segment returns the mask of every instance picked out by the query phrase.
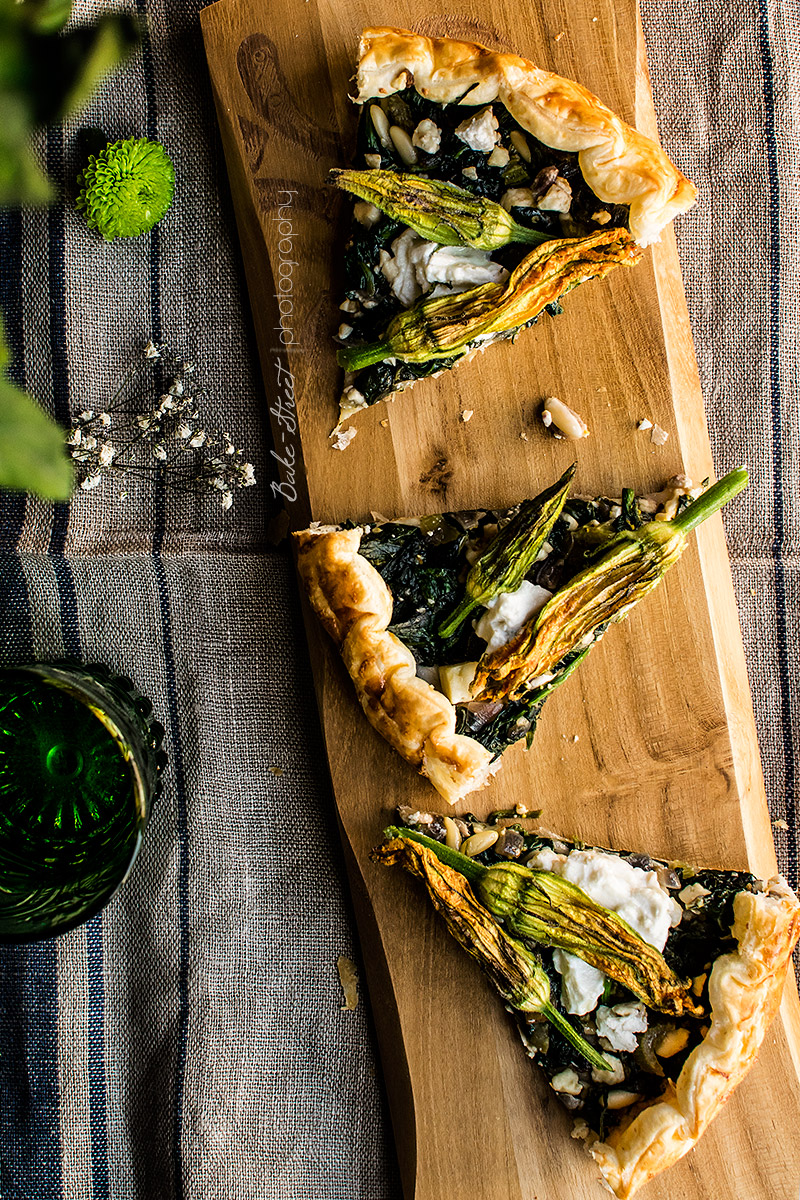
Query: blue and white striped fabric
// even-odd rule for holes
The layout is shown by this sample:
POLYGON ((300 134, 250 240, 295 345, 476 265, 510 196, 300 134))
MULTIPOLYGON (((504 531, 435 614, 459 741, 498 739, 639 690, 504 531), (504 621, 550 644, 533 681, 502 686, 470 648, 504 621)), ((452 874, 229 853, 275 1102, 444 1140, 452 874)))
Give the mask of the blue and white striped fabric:
MULTIPOLYGON (((165 721, 170 770, 132 883, 89 925, 50 944, 0 947, 0 1197, 12 1200, 397 1200, 399 1189, 366 1006, 344 1013, 334 964, 339 953, 358 960, 289 562, 264 544, 268 497, 263 484, 243 494, 229 513, 139 482, 122 504, 109 492, 79 493, 68 508, 8 494, 0 498, 0 625, 6 661, 66 656, 104 662, 135 679, 165 721)), ((655 99, 666 148, 702 191, 699 208, 677 228, 718 473, 747 461, 754 484, 726 519, 772 814, 788 826, 776 835, 782 867, 797 884, 798 612, 800 608, 797 315, 798 289, 797 9, 788 3, 648 0, 643 5, 655 99)), ((102 90, 80 124, 49 132, 42 146, 52 175, 68 184, 82 161, 82 127, 98 124, 109 138, 145 134, 163 141, 176 164, 178 187, 174 209, 149 237, 110 247, 89 236, 70 206, 0 215, 0 303, 13 353, 12 372, 62 420, 81 407, 101 408, 138 346, 151 336, 194 358, 211 392, 210 419, 230 430, 266 480, 268 449, 233 220, 198 26, 199 0, 135 0, 150 29, 140 57, 102 90)), ((108 8, 103 0, 77 4, 78 21, 108 8)))

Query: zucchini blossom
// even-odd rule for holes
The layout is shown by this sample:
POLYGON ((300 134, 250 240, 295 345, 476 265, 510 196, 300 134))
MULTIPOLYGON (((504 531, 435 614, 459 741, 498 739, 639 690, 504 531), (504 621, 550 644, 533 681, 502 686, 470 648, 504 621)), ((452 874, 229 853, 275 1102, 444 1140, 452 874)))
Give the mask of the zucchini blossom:
POLYGON ((456 609, 439 628, 439 637, 446 638, 453 635, 476 606, 486 606, 501 593, 513 592, 519 588, 541 549, 564 505, 576 468, 573 463, 556 483, 535 498, 524 502, 511 520, 492 540, 487 548, 471 567, 465 583, 465 595, 456 609))
POLYGON ((600 1053, 584 1039, 581 1035, 550 1002, 550 981, 540 962, 528 948, 505 932, 494 918, 475 898, 465 877, 442 862, 428 846, 404 836, 389 841, 372 851, 372 860, 389 866, 400 864, 410 873, 423 879, 434 907, 447 924, 448 930, 464 949, 479 962, 504 1002, 511 1008, 527 1013, 541 1013, 592 1066, 599 1070, 611 1069, 600 1053))
POLYGON ((75 206, 84 213, 89 228, 97 229, 107 242, 119 237, 134 237, 149 231, 167 212, 172 202, 174 191, 174 168, 162 145, 143 138, 122 140, 109 144, 98 156, 90 156, 87 165, 78 177, 79 192, 75 206))
POLYGON ((517 938, 568 951, 598 969, 631 992, 648 1006, 673 1015, 702 1015, 703 1009, 693 1001, 687 984, 672 971, 661 953, 647 942, 617 914, 596 902, 575 884, 554 873, 510 862, 487 866, 416 831, 391 827, 385 832, 387 836, 419 844, 469 880, 479 901, 517 938))
POLYGON ((485 197, 478 197, 452 183, 389 171, 375 170, 331 170, 328 180, 336 186, 372 204, 393 219, 402 222, 426 240, 445 245, 466 245, 484 251, 492 251, 513 242, 537 245, 551 240, 550 235, 519 225, 500 204, 485 197))
POLYGON ((480 661, 472 688, 474 697, 483 700, 512 700, 526 693, 530 680, 550 673, 571 652, 589 647, 607 624, 621 620, 629 610, 658 585, 669 568, 679 559, 685 547, 687 533, 721 507, 747 485, 749 475, 744 467, 727 474, 671 521, 654 520, 633 531, 624 529, 602 545, 586 566, 556 592, 550 601, 507 643, 480 661))
POLYGON ((602 278, 618 265, 635 266, 643 253, 625 229, 612 228, 586 237, 550 241, 528 253, 504 281, 487 283, 457 294, 423 300, 414 307, 395 316, 378 342, 362 346, 342 347, 338 354, 339 365, 351 372, 392 357, 407 362, 422 363, 441 358, 460 356, 477 340, 511 334, 532 321, 550 304, 580 283, 592 278, 602 278))

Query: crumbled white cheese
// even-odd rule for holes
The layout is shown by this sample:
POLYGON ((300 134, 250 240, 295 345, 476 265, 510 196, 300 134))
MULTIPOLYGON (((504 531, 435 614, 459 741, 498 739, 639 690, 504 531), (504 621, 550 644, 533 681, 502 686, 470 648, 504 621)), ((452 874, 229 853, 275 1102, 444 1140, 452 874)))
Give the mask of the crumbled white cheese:
POLYGON ((470 689, 476 673, 478 665, 477 661, 439 667, 439 688, 453 704, 470 702, 473 698, 470 689))
POLYGON ((456 127, 455 132, 456 136, 472 149, 487 153, 491 152, 499 139, 498 122, 491 108, 487 107, 480 112, 471 116, 456 127))
POLYGON ((426 118, 419 122, 412 135, 412 144, 430 155, 437 153, 440 147, 441 139, 441 130, 433 120, 426 118))
POLYGON ((345 378, 345 384, 340 401, 340 405, 343 418, 367 406, 367 401, 363 394, 350 382, 352 378, 352 374, 348 374, 345 378))
POLYGON ((529 865, 552 871, 577 885, 599 904, 617 913, 647 942, 660 951, 664 949, 670 928, 678 925, 682 916, 682 909, 658 880, 657 872, 633 866, 618 856, 598 849, 572 850, 565 856, 544 847, 529 860, 529 865))
POLYGON ((553 1076, 550 1082, 551 1088, 558 1093, 576 1096, 581 1094, 582 1088, 582 1084, 576 1071, 571 1066, 553 1076))
POLYGON ((570 953, 556 948, 553 953, 553 963, 562 978, 561 995, 562 1002, 569 1013, 575 1015, 584 1015, 595 1010, 604 989, 605 979, 603 972, 570 953))
POLYGON ((356 435, 357 431, 355 427, 352 426, 345 430, 337 429, 331 436, 333 449, 342 451, 346 449, 356 435))
POLYGON ((379 169, 381 165, 381 155, 373 153, 365 153, 364 157, 367 168, 372 169, 379 169))
POLYGON ((500 202, 502 206, 508 211, 515 207, 534 207, 534 199, 532 190, 529 188, 518 188, 509 188, 503 195, 500 202))
POLYGON ((473 181, 477 181, 478 177, 477 170, 473 164, 467 167, 462 169, 462 174, 464 177, 473 181))
POLYGON ((563 213, 569 213, 572 201, 572 191, 571 186, 567 180, 559 175, 548 189, 536 202, 536 207, 541 210, 563 213))
POLYGON ((474 414, 474 410, 466 409, 461 411, 461 418, 462 422, 467 423, 471 419, 474 414))
POLYGON ((615 1005, 613 1009, 601 1004, 597 1009, 595 1020, 598 1035, 614 1050, 632 1052, 636 1050, 638 1044, 636 1034, 644 1032, 648 1026, 647 1015, 644 1004, 638 1001, 615 1005))
POLYGON ((510 158, 509 152, 505 147, 497 145, 492 151, 487 161, 489 166, 502 168, 508 165, 510 158))
POLYGON ((338 328, 337 335, 339 339, 344 340, 353 332, 353 326, 343 322, 338 328))
POLYGON ((476 634, 487 642, 486 654, 491 654, 507 643, 526 623, 531 616, 540 611, 552 596, 551 592, 524 579, 519 588, 511 593, 501 593, 490 602, 485 612, 475 626, 476 634))
POLYGON ((611 221, 611 214, 606 210, 599 210, 592 215, 592 220, 603 226, 607 224, 611 221))
MULTIPOLYGON (((560 854, 548 848, 542 848, 527 860, 528 866, 555 872, 577 885, 598 903, 618 914, 647 942, 662 951, 670 929, 680 923, 683 910, 659 882, 657 873, 633 866, 617 856, 597 849, 573 850, 566 854, 560 854)), ((579 1016, 593 1010, 602 991, 602 973, 597 970, 595 978, 587 974, 587 965, 574 956, 556 950, 553 961, 562 978, 562 997, 568 1012, 579 1016), (598 983, 597 975, 600 979, 600 987, 592 997, 598 983), (570 1008, 570 998, 576 1006, 570 1008)))
POLYGON ((700 899, 711 894, 709 890, 699 883, 695 883, 685 886, 678 894, 678 898, 686 908, 690 907, 700 899))
POLYGON ((621 1060, 614 1055, 606 1053, 603 1057, 609 1064, 612 1070, 606 1071, 595 1068, 592 1068, 592 1078, 595 1082, 608 1085, 613 1085, 624 1082, 625 1076, 625 1071, 621 1060))
POLYGON ((643 418, 637 425, 637 431, 647 431, 653 429, 653 422, 647 418, 643 418))
POLYGON ((391 243, 391 254, 382 249, 379 256, 379 268, 391 286, 393 293, 405 308, 411 307, 422 294, 431 291, 435 284, 447 285, 448 291, 453 293, 460 292, 487 282, 502 282, 509 272, 500 264, 492 261, 486 253, 467 246, 443 246, 423 239, 412 230, 407 229, 391 243))
POLYGON ((652 444, 661 446, 665 444, 669 437, 669 433, 656 423, 652 429, 650 435, 650 440, 652 444))

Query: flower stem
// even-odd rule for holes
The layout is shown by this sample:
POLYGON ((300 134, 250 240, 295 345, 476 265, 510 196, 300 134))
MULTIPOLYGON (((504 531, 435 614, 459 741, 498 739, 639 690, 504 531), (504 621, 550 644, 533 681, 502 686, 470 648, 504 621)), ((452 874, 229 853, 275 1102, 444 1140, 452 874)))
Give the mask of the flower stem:
POLYGON ((673 527, 686 534, 704 521, 745 488, 749 481, 748 468, 740 467, 730 472, 709 488, 672 521, 673 527))
POLYGON ((416 830, 391 826, 384 831, 384 837, 392 839, 397 838, 415 841, 431 850, 440 861, 458 871, 472 882, 478 882, 487 872, 488 868, 475 860, 416 830))
POLYGON ((546 1018, 571 1046, 579 1052, 595 1069, 603 1071, 611 1071, 611 1065, 604 1059, 600 1053, 585 1040, 553 1005, 548 1001, 543 1006, 541 1011, 546 1018))

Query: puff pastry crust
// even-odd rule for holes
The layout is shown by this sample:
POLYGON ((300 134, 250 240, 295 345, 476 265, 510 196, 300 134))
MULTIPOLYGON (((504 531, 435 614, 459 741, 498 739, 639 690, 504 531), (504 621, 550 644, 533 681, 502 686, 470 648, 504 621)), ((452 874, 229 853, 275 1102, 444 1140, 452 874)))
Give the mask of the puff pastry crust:
POLYGON ((741 892, 735 897, 733 935, 739 943, 736 950, 717 959, 710 974, 708 991, 713 1014, 708 1034, 688 1058, 676 1082, 656 1101, 632 1113, 628 1123, 618 1127, 606 1142, 597 1142, 589 1148, 610 1188, 620 1200, 627 1200, 647 1181, 679 1160, 693 1147, 719 1109, 750 1068, 778 1006, 793 948, 800 935, 800 902, 782 878, 776 876, 762 893, 741 892))
POLYGON ((341 530, 323 527, 295 533, 299 572, 314 612, 339 649, 367 719, 404 759, 416 767, 451 805, 485 783, 489 772, 492 755, 477 740, 455 733, 456 711, 448 699, 416 675, 416 661, 408 648, 388 630, 393 610, 392 595, 377 570, 359 552, 362 529, 341 530))
POLYGON ((696 202, 697 189, 672 163, 657 144, 625 123, 580 84, 542 69, 515 54, 491 51, 479 44, 422 36, 400 28, 378 27, 365 30, 360 41, 356 101, 361 103, 402 90, 412 84, 420 94, 435 102, 475 106, 500 101, 523 128, 552 149, 577 152, 581 171, 589 187, 602 202, 629 205, 631 234, 643 247, 658 239, 665 225, 696 202))

